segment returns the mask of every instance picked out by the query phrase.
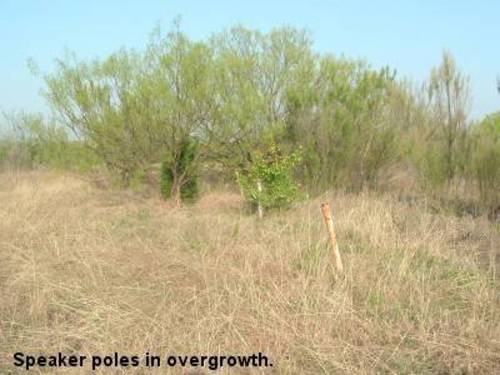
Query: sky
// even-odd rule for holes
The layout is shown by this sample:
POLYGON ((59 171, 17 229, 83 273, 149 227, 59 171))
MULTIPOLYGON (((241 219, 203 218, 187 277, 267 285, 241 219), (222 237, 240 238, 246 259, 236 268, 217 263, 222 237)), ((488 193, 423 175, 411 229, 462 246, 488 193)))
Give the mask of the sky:
POLYGON ((479 118, 488 113, 500 110, 500 96, 496 88, 496 80, 500 73, 500 0, 465 1, 461 0, 339 1, 315 0, 303 1, 259 0, 245 1, 213 0, 207 1, 125 0, 0 0, 0 110, 7 111, 19 110, 49 112, 41 93, 43 80, 32 75, 26 61, 31 58, 39 67, 41 72, 50 73, 55 67, 54 61, 68 49, 75 52, 81 59, 102 58, 122 47, 141 48, 146 44, 153 29, 158 25, 167 30, 175 18, 181 16, 181 29, 193 39, 202 39, 237 24, 265 31, 285 25, 308 29, 317 52, 364 59, 375 67, 388 65, 397 71, 398 76, 421 82, 428 77, 430 69, 440 63, 443 49, 449 50, 454 56, 461 71, 470 76, 472 92, 471 118, 479 118))

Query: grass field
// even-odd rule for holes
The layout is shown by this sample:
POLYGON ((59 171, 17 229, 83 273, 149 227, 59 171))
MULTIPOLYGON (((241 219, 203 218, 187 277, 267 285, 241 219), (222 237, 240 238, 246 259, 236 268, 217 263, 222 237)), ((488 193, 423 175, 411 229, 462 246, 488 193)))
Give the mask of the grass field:
MULTIPOLYGON (((335 193, 303 203, 288 212, 271 214, 260 221, 246 211, 238 194, 225 191, 206 192, 198 203, 177 209, 155 197, 145 198, 137 193, 99 189, 75 177, 40 172, 0 174, 0 373, 13 372, 12 353, 115 353, 142 355, 146 352, 161 354, 244 354, 262 351, 272 359, 273 368, 253 369, 250 373, 303 374, 429 374, 500 374, 500 298, 498 261, 500 248, 500 228, 485 218, 458 217, 430 212, 424 202, 410 205, 389 195, 335 193), (319 207, 322 201, 330 201, 335 214, 335 223, 346 273, 344 278, 335 278, 319 207)), ((222 373, 244 373, 249 370, 223 368, 222 373)), ((88 369, 72 369, 60 373, 88 373, 88 369)), ((186 373, 181 368, 160 371, 164 373, 186 373)), ((105 369, 102 373, 126 371, 105 369)), ((150 373, 137 368, 136 373, 150 373)))

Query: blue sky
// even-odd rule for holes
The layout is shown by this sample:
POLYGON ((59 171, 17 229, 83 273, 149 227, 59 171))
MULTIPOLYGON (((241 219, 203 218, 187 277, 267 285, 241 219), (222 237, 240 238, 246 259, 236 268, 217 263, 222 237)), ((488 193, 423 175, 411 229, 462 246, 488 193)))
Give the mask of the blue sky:
POLYGON ((0 0, 0 110, 12 110, 47 111, 44 101, 39 94, 43 81, 31 75, 26 64, 27 58, 33 58, 43 72, 47 72, 54 68, 54 59, 62 56, 66 47, 82 58, 103 57, 121 47, 140 48, 146 43, 153 28, 159 23, 166 29, 177 15, 182 16, 182 29, 193 38, 199 39, 238 23, 248 27, 265 30, 285 24, 308 29, 311 33, 316 51, 364 59, 377 67, 387 64, 398 71, 398 76, 420 81, 426 78, 432 66, 439 64, 443 48, 450 50, 454 55, 461 70, 470 76, 473 91, 472 116, 476 118, 492 111, 500 110, 500 96, 496 90, 496 79, 500 72, 500 1, 423 0, 405 1, 333 1, 321 0, 299 1, 236 1, 100 0, 0 0))

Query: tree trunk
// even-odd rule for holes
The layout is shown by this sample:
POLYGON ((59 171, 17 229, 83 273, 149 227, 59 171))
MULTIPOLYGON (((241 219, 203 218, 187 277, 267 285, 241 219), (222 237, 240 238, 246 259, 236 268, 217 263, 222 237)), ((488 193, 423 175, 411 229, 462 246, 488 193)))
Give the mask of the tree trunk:
POLYGON ((447 137, 448 135, 447 144, 447 169, 448 180, 452 180, 454 176, 453 149, 453 145, 456 135, 456 130, 453 124, 452 116, 451 99, 450 86, 450 82, 448 79, 446 83, 447 109, 448 115, 447 123, 448 122, 447 128, 448 128, 447 137))
POLYGON ((178 209, 181 205, 181 187, 182 185, 180 180, 175 171, 173 171, 173 178, 171 192, 171 198, 173 201, 175 205, 178 209))
MULTIPOLYGON (((257 203, 257 207, 258 215, 259 219, 262 219, 263 215, 263 209, 261 201, 259 196, 259 199, 257 203)), ((257 181, 257 189, 259 193, 260 196, 262 192, 262 185, 260 181, 257 181)))

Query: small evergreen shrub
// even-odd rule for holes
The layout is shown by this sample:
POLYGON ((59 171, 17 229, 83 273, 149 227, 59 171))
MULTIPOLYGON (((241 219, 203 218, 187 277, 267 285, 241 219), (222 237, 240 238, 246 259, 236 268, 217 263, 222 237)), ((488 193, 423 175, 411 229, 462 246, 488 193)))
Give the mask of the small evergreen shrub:
POLYGON ((180 184, 180 197, 182 201, 191 202, 195 200, 198 196, 199 191, 198 186, 198 172, 196 166, 196 158, 198 151, 198 143, 191 139, 182 143, 180 156, 175 161, 171 158, 167 158, 161 163, 160 182, 160 187, 161 195, 166 199, 171 198, 173 192, 176 187, 174 184, 180 184), (183 176, 179 179, 175 180, 174 175, 174 170, 176 176, 183 176))
POLYGON ((160 190, 161 194, 164 199, 169 199, 171 196, 173 180, 173 174, 170 165, 167 161, 163 161, 161 164, 160 179, 160 190))

